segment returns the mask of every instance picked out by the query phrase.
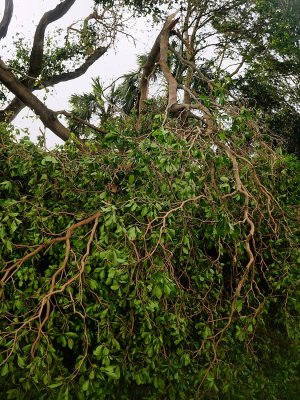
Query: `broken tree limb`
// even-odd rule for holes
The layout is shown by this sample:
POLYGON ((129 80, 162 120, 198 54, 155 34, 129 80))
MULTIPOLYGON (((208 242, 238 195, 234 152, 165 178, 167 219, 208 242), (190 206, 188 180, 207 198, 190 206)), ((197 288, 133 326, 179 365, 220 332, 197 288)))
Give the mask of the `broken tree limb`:
POLYGON ((159 64, 165 78, 168 84, 168 104, 167 109, 171 109, 172 105, 177 104, 177 81, 172 74, 167 63, 168 51, 170 32, 174 27, 179 19, 174 19, 177 13, 174 13, 169 16, 166 21, 162 30, 160 37, 160 51, 159 64))
POLYGON ((162 34, 167 35, 167 41, 171 31, 175 26, 178 20, 179 19, 174 19, 176 12, 168 17, 162 29, 156 39, 149 53, 145 64, 143 70, 141 79, 139 92, 137 106, 139 116, 142 112, 145 105, 145 101, 148 98, 149 80, 154 70, 156 63, 158 63, 160 59, 160 54, 161 40, 162 34))

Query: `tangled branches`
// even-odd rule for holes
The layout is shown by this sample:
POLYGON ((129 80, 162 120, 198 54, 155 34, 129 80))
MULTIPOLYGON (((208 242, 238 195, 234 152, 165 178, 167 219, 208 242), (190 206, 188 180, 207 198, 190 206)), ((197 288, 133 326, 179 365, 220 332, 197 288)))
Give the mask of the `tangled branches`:
MULTIPOLYGON (((296 262, 299 250, 297 246, 297 216, 292 206, 296 200, 297 177, 290 164, 264 141, 257 125, 246 111, 230 114, 231 124, 228 130, 218 122, 218 115, 211 130, 193 123, 183 125, 180 121, 156 119, 146 135, 126 130, 119 121, 100 137, 95 149, 106 148, 101 154, 90 145, 83 154, 72 142, 59 151, 45 153, 26 140, 16 143, 3 140, 1 187, 5 189, 1 215, 2 262, 1 359, 4 377, 9 369, 27 379, 31 372, 24 366, 28 364, 43 385, 42 393, 50 391, 53 398, 64 394, 61 382, 65 382, 71 394, 78 390, 90 396, 99 391, 103 397, 117 398, 119 389, 125 399, 132 392, 138 398, 149 398, 142 385, 149 385, 153 398, 180 394, 182 385, 171 385, 175 377, 183 384, 187 379, 189 395, 198 398, 202 392, 214 399, 218 386, 226 393, 225 382, 240 382, 244 379, 238 372, 242 367, 252 380, 258 367, 255 361, 255 352, 266 351, 259 338, 271 336, 268 344, 270 351, 276 349, 279 361, 282 357, 279 336, 296 334, 293 320, 295 291, 296 262), (280 327, 275 335, 274 324, 280 327), (171 376, 165 377, 166 367, 171 376)), ((265 353, 266 361, 258 369, 260 375, 269 365, 269 353, 265 353)), ((271 379, 266 387, 274 385, 271 379)))
MULTIPOLYGON (((61 265, 52 276, 50 287, 47 293, 43 295, 40 300, 35 314, 19 324, 20 325, 13 333, 14 337, 13 346, 18 339, 18 334, 28 326, 31 327, 34 322, 38 321, 37 335, 32 345, 31 352, 31 357, 34 357, 36 348, 43 333, 43 328, 49 319, 51 308, 51 301, 54 296, 65 291, 73 282, 80 281, 84 272, 86 259, 89 255, 91 250, 91 245, 95 235, 101 212, 97 212, 92 216, 72 225, 66 230, 66 234, 64 236, 55 238, 44 244, 39 245, 36 249, 30 252, 12 264, 8 262, 1 272, 4 274, 1 279, 2 293, 2 300, 5 301, 5 291, 4 293, 5 284, 13 279, 14 274, 21 268, 24 263, 30 260, 40 252, 52 246, 56 243, 63 242, 65 243, 65 254, 64 259, 61 265), (63 275, 66 275, 66 268, 70 257, 71 249, 71 238, 75 230, 94 221, 93 227, 89 235, 89 239, 86 246, 86 251, 82 257, 78 266, 78 272, 70 278, 66 280, 63 284, 61 283, 63 275)), ((14 345, 9 352, 9 357, 14 350, 14 345)), ((5 335, 5 331, 1 333, 5 335)))

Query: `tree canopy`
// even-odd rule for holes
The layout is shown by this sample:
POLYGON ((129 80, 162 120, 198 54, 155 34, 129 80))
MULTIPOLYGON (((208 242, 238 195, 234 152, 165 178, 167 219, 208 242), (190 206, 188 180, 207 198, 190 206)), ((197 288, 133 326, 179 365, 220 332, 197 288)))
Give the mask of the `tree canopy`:
POLYGON ((16 57, 0 62, 3 106, 0 133, 0 376, 2 392, 5 399, 240 399, 297 399, 299 395, 299 200, 300 196, 299 127, 299 7, 297 1, 262 0, 188 1, 96 1, 90 16, 83 16, 63 33, 64 41, 46 36, 47 25, 63 17, 77 0, 63 0, 41 17, 31 44, 21 40, 16 45, 16 57), (149 52, 139 56, 136 68, 106 87, 100 77, 95 76, 91 93, 73 93, 67 110, 53 110, 35 96, 35 91, 81 76, 110 49, 120 34, 127 34, 123 18, 138 18, 148 13, 160 28, 149 52), (28 137, 18 138, 14 131, 14 119, 23 107, 30 107, 47 127, 66 142, 51 150, 45 149, 43 135, 35 145, 28 137))

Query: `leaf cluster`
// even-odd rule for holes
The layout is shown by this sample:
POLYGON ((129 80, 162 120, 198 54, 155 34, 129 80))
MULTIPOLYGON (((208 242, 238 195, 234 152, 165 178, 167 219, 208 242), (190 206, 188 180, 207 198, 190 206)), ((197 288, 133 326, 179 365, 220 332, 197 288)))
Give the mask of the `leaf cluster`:
POLYGON ((192 126, 184 130, 161 126, 161 117, 157 116, 142 134, 134 129, 131 119, 115 119, 107 124, 108 132, 79 151, 75 138, 62 148, 46 152, 25 138, 16 142, 5 126, 1 127, 0 174, 0 223, 1 273, 0 340, 1 385, 4 398, 75 399, 202 399, 295 398, 299 395, 297 349, 299 332, 295 318, 298 312, 296 278, 299 261, 297 209, 293 207, 299 200, 299 162, 276 153, 255 133, 249 113, 244 111, 237 115, 230 128, 210 137, 192 126), (245 129, 252 134, 252 142, 242 136, 245 129), (243 189, 239 188, 237 165, 243 189), (256 229, 251 233, 251 222, 256 229))

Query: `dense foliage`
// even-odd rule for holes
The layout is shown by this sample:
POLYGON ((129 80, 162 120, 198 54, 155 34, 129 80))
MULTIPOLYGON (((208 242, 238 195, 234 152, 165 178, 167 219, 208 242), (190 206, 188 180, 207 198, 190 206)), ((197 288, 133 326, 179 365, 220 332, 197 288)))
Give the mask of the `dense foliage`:
POLYGON ((299 335, 297 328, 297 267, 299 260, 297 213, 293 206, 299 202, 299 163, 291 158, 275 153, 261 137, 248 112, 242 111, 229 130, 210 136, 196 126, 183 130, 170 125, 162 128, 162 116, 156 115, 151 125, 138 132, 131 128, 132 119, 119 119, 107 125, 107 134, 79 149, 76 140, 48 153, 25 137, 17 143, 8 131, 2 126, 0 159, 1 223, 1 378, 2 394, 8 399, 266 399, 295 399, 299 397, 297 346, 299 335))
POLYGON ((300 196, 299 123, 300 9, 296 0, 179 0, 174 2, 131 0, 109 1, 95 0, 93 12, 52 37, 44 36, 48 25, 64 16, 76 0, 62 0, 40 19, 31 45, 22 38, 15 40, 16 55, 5 63, 0 59, 1 100, 4 108, 0 113, 0 373, 1 396, 5 399, 96 400, 251 399, 292 400, 300 397, 299 374, 299 202, 300 196), (137 69, 106 85, 96 76, 90 93, 75 93, 70 100, 70 110, 53 111, 36 97, 34 92, 81 76, 115 44, 119 35, 128 35, 127 20, 133 14, 135 19, 150 14, 161 27, 148 54, 139 55, 137 69), (26 105, 38 115, 45 126, 66 142, 63 146, 47 151, 44 135, 34 144, 26 137, 17 137, 10 123, 26 105), (179 11, 165 17, 175 5, 179 11))

